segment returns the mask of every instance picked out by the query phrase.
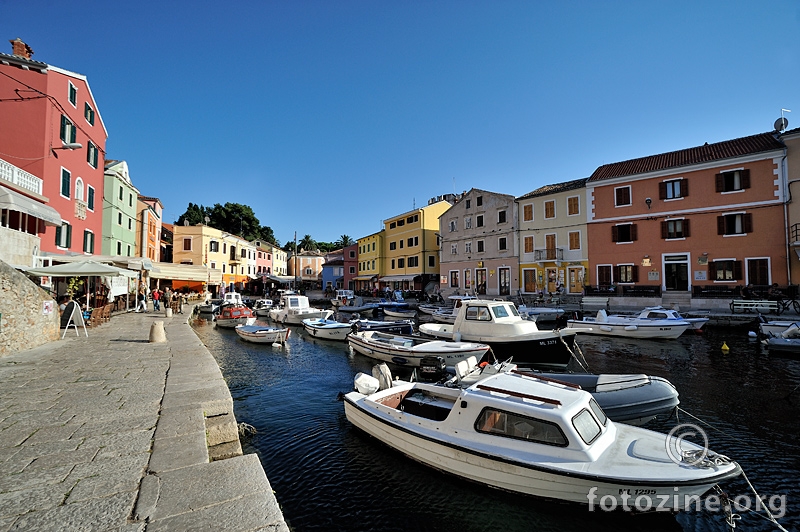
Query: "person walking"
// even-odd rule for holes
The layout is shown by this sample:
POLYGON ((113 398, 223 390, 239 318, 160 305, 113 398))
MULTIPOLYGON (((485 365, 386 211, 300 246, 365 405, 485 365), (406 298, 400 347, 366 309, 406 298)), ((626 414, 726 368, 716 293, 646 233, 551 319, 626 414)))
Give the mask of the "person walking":
POLYGON ((160 290, 157 288, 153 290, 152 294, 154 309, 154 311, 159 311, 160 309, 160 304, 161 294, 160 290))
POLYGON ((143 288, 140 288, 139 292, 137 296, 137 306, 135 312, 139 313, 140 312, 147 312, 146 302, 146 298, 145 293, 143 288))

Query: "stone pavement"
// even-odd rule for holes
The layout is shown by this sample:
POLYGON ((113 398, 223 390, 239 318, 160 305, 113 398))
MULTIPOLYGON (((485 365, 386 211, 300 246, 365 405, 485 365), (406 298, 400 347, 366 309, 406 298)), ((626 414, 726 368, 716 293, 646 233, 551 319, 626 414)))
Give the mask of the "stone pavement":
POLYGON ((71 330, 65 339, 0 358, 0 530, 53 530, 146 531, 177 530, 289 531, 257 455, 241 455, 231 396, 216 362, 188 325, 185 313, 169 318, 152 312, 144 314, 124 313, 78 337, 71 330), (164 322, 167 343, 149 343, 150 329, 154 321, 164 322))

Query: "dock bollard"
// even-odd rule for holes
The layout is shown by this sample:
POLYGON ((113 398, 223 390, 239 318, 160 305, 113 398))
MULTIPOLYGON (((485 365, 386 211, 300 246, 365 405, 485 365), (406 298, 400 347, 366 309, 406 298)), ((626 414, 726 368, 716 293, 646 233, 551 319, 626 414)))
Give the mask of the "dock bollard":
POLYGON ((171 307, 165 307, 165 317, 169 318, 173 317, 173 311, 171 307))
POLYGON ((154 321, 151 326, 150 330, 149 341, 151 343, 162 343, 167 341, 163 321, 154 321))

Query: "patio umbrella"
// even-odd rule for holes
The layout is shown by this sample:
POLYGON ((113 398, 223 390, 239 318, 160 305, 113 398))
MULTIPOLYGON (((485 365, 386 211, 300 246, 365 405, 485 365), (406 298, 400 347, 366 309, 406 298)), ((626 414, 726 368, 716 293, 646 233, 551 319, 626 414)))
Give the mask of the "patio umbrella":
POLYGON ((86 289, 87 293, 87 307, 89 303, 89 288, 88 277, 97 276, 114 276, 123 275, 129 277, 138 277, 137 273, 132 271, 101 263, 91 260, 84 260, 76 262, 67 263, 39 268, 28 269, 26 273, 36 276, 69 277, 87 277, 86 289))

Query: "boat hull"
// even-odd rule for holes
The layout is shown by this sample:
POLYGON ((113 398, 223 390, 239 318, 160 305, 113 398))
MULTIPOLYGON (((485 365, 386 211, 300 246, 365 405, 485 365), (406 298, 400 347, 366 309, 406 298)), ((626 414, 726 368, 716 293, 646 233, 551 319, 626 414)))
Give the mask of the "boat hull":
POLYGON ((660 325, 658 324, 617 324, 605 322, 599 322, 589 318, 585 318, 582 320, 568 320, 568 324, 569 328, 580 329, 580 333, 610 336, 614 336, 643 339, 674 339, 678 337, 690 327, 689 323, 660 325))
POLYGON ((486 354, 489 349, 487 345, 468 342, 447 342, 433 340, 410 347, 370 340, 369 333, 348 334, 348 342, 353 351, 377 360, 402 366, 419 367, 421 359, 428 356, 437 356, 442 358, 447 366, 454 366, 459 362, 473 356, 479 360, 486 354))
POLYGON ((253 317, 227 318, 219 318, 219 316, 216 320, 216 326, 223 328, 234 328, 238 325, 252 325, 257 320, 253 317))
POLYGON ((741 471, 737 465, 733 470, 724 474, 710 475, 706 478, 680 482, 654 482, 632 479, 619 481, 598 476, 565 473, 548 469, 545 465, 516 460, 508 456, 496 455, 489 449, 475 449, 439 438, 428 437, 414 429, 404 412, 395 415, 371 409, 358 400, 359 394, 352 392, 344 397, 345 416, 354 426, 407 456, 430 467, 491 487, 522 494, 583 504, 598 504, 603 497, 609 496, 618 502, 624 492, 630 496, 627 502, 633 506, 637 494, 646 494, 654 501, 667 500, 669 510, 682 511, 687 497, 700 497, 720 481, 737 476, 741 471))
POLYGON ((238 326, 234 328, 240 338, 246 341, 254 343, 284 343, 288 337, 290 329, 265 328, 242 326, 238 326))
POLYGON ((306 332, 312 337, 328 340, 345 341, 352 329, 349 324, 334 324, 336 325, 326 324, 317 320, 303 320, 303 326, 306 332))

